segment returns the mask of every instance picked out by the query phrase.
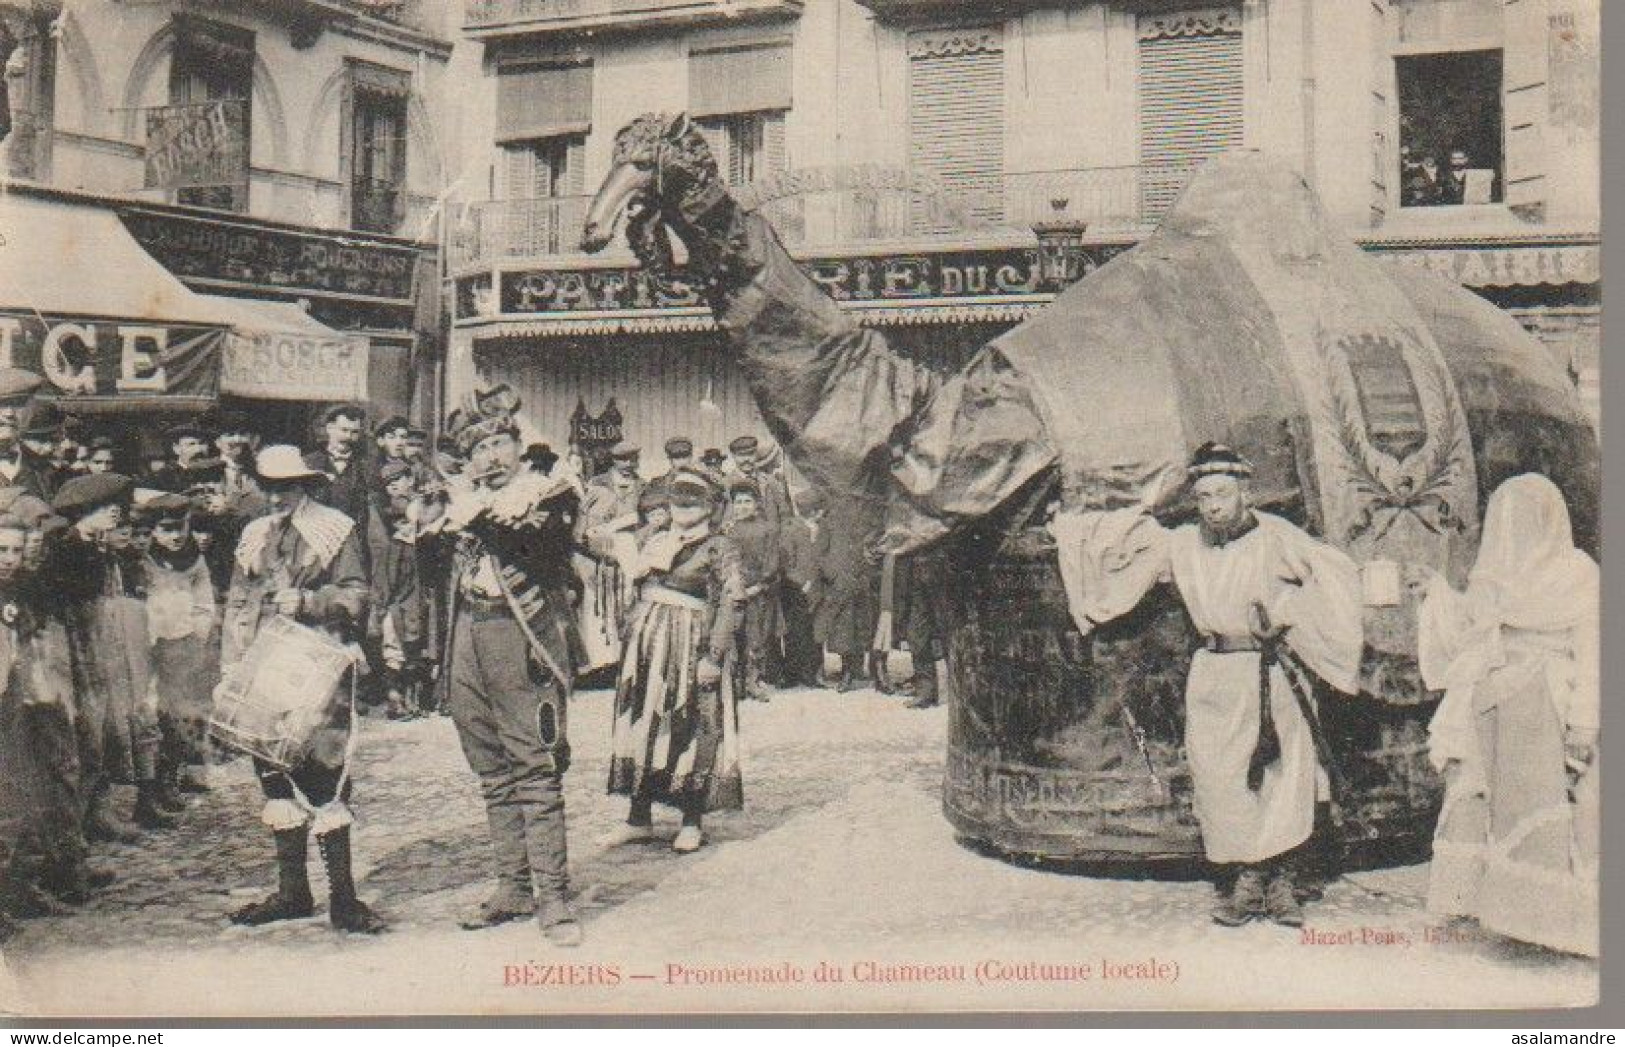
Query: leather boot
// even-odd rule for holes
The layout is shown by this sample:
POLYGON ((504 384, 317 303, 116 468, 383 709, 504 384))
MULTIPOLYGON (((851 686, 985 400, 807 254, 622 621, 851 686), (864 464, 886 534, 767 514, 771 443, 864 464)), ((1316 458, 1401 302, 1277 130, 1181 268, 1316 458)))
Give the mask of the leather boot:
POLYGON ((178 824, 173 817, 162 809, 160 803, 161 788, 156 780, 148 780, 137 783, 138 796, 134 812, 134 820, 139 827, 146 830, 162 830, 173 829, 178 824))
POLYGON ((230 915, 231 922, 243 925, 256 926, 282 920, 307 918, 314 913, 314 905, 306 867, 308 852, 308 826, 275 831, 278 874, 278 890, 263 900, 237 910, 230 915))
POLYGON ((546 802, 534 802, 523 807, 526 848, 538 900, 538 922, 543 933, 552 944, 568 947, 579 945, 582 939, 581 927, 568 901, 568 855, 564 805, 561 794, 546 802))
POLYGON ((179 782, 179 763, 172 758, 160 757, 156 781, 156 805, 162 813, 177 814, 186 810, 188 805, 180 795, 179 782))
POLYGON ((528 918, 535 912, 536 905, 531 883, 530 864, 526 848, 523 812, 518 805, 487 803, 486 810, 490 833, 490 844, 496 885, 491 895, 481 902, 477 909, 460 920, 460 926, 468 931, 493 927, 512 920, 528 918))
POLYGON ((110 800, 110 786, 104 783, 93 787, 84 822, 84 833, 87 839, 96 842, 106 842, 130 844, 139 841, 139 834, 112 814, 110 800))
POLYGON ((347 826, 317 836, 317 841, 328 877, 330 890, 329 915, 331 926, 342 931, 369 934, 379 933, 386 929, 385 922, 357 897, 351 862, 350 830, 347 826))

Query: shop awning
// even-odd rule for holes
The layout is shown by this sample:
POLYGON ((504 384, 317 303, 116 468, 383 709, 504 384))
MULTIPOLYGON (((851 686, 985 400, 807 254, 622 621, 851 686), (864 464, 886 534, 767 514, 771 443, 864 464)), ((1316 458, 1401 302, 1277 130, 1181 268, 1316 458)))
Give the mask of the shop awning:
POLYGON ((128 410, 196 411, 214 404, 221 392, 245 397, 284 400, 345 400, 365 397, 367 386, 367 340, 332 330, 293 304, 205 295, 190 290, 133 239, 113 210, 72 199, 12 193, 0 195, 0 351, 10 356, 0 363, 39 371, 65 409, 86 413, 128 410))
POLYGON ((114 319, 175 324, 220 325, 207 299, 189 290, 135 242, 113 211, 72 202, 14 194, 0 195, 0 306, 52 316, 114 319))
POLYGON ((221 366, 220 391, 230 395, 257 399, 337 401, 361 400, 367 397, 368 342, 365 337, 341 333, 321 323, 295 304, 203 295, 233 328, 227 338, 221 366))

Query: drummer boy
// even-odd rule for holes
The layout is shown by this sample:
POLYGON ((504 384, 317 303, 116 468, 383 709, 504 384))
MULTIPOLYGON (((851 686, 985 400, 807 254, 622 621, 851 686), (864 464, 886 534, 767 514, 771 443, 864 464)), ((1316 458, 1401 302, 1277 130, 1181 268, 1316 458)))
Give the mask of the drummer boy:
MULTIPOLYGON (((328 479, 306 463, 293 445, 273 445, 256 454, 256 468, 272 511, 245 525, 236 549, 223 626, 222 666, 227 674, 256 641, 262 627, 280 615, 346 644, 359 638, 365 628, 369 590, 357 527, 348 515, 317 502, 313 495, 328 479)), ((309 833, 315 833, 330 885, 329 920, 336 929, 372 934, 384 929, 384 922, 357 898, 351 867, 351 813, 346 804, 354 768, 349 765, 349 737, 354 721, 353 703, 335 703, 324 726, 311 741, 308 757, 285 771, 256 755, 254 765, 267 801, 262 818, 275 837, 279 888, 270 896, 230 914, 234 923, 254 925, 308 917, 315 911, 306 866, 309 833)))

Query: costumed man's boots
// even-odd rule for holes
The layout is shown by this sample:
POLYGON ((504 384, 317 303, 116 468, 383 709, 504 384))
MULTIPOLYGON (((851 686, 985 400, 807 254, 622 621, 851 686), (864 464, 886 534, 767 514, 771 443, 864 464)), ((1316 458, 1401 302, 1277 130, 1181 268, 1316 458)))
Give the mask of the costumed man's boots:
POLYGON ((256 926, 282 920, 307 918, 315 912, 306 866, 308 851, 308 826, 301 825, 295 828, 274 830, 277 856, 278 888, 275 894, 232 913, 230 918, 233 923, 256 926))
POLYGON ((83 826, 86 838, 95 842, 134 843, 139 840, 139 834, 115 816, 111 809, 111 786, 103 782, 92 786, 83 826))
POLYGON ((1265 912, 1265 892, 1267 880, 1264 870, 1257 866, 1249 865, 1242 869, 1230 891, 1221 897, 1213 913, 1213 921, 1224 926, 1239 926, 1265 912))
POLYGON ((514 804, 487 804, 486 808, 496 884, 491 894, 479 904, 478 908, 460 921, 460 926, 467 930, 477 930, 496 926, 514 920, 528 918, 535 913, 536 904, 531 885, 530 865, 525 843, 523 812, 514 804))
POLYGON ((160 804, 161 789, 157 779, 138 782, 137 787, 138 793, 134 813, 134 820, 139 827, 146 830, 166 830, 175 828, 178 824, 172 816, 164 811, 160 804))
POLYGON ((350 828, 346 826, 316 836, 328 878, 330 894, 329 911, 330 922, 334 928, 348 932, 371 934, 379 933, 386 929, 386 923, 357 897, 352 873, 350 835, 350 828))
POLYGON ((543 805, 537 804, 524 808, 525 840, 533 879, 537 889, 537 919, 544 936, 554 945, 564 947, 580 946, 583 939, 582 927, 568 900, 568 857, 566 827, 561 798, 557 810, 550 811, 543 805))

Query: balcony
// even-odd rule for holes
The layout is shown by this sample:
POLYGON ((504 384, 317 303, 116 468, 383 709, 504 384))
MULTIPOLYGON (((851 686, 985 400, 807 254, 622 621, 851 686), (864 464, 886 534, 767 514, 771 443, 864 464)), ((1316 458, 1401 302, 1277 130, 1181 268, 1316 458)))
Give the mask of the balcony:
POLYGON ((799 16, 804 0, 466 0, 464 27, 466 34, 474 38, 597 31, 609 29, 695 28, 708 25, 735 24, 742 20, 799 16))
MULTIPOLYGON (((891 244, 946 247, 977 242, 1030 242, 1034 227, 1055 222, 1083 226, 1090 236, 1110 240, 1138 239, 1155 226, 1194 173, 1195 165, 1140 165, 1132 166, 1014 173, 983 187, 950 186, 891 167, 804 168, 734 191, 737 198, 769 219, 791 250, 801 254, 891 244)), ((590 199, 586 196, 528 200, 494 201, 471 204, 453 229, 450 257, 453 266, 494 265, 526 258, 574 254, 590 199)))
POLYGON ((352 198, 351 228, 358 230, 393 235, 399 229, 404 201, 400 187, 392 182, 376 180, 363 180, 352 186, 352 198))

